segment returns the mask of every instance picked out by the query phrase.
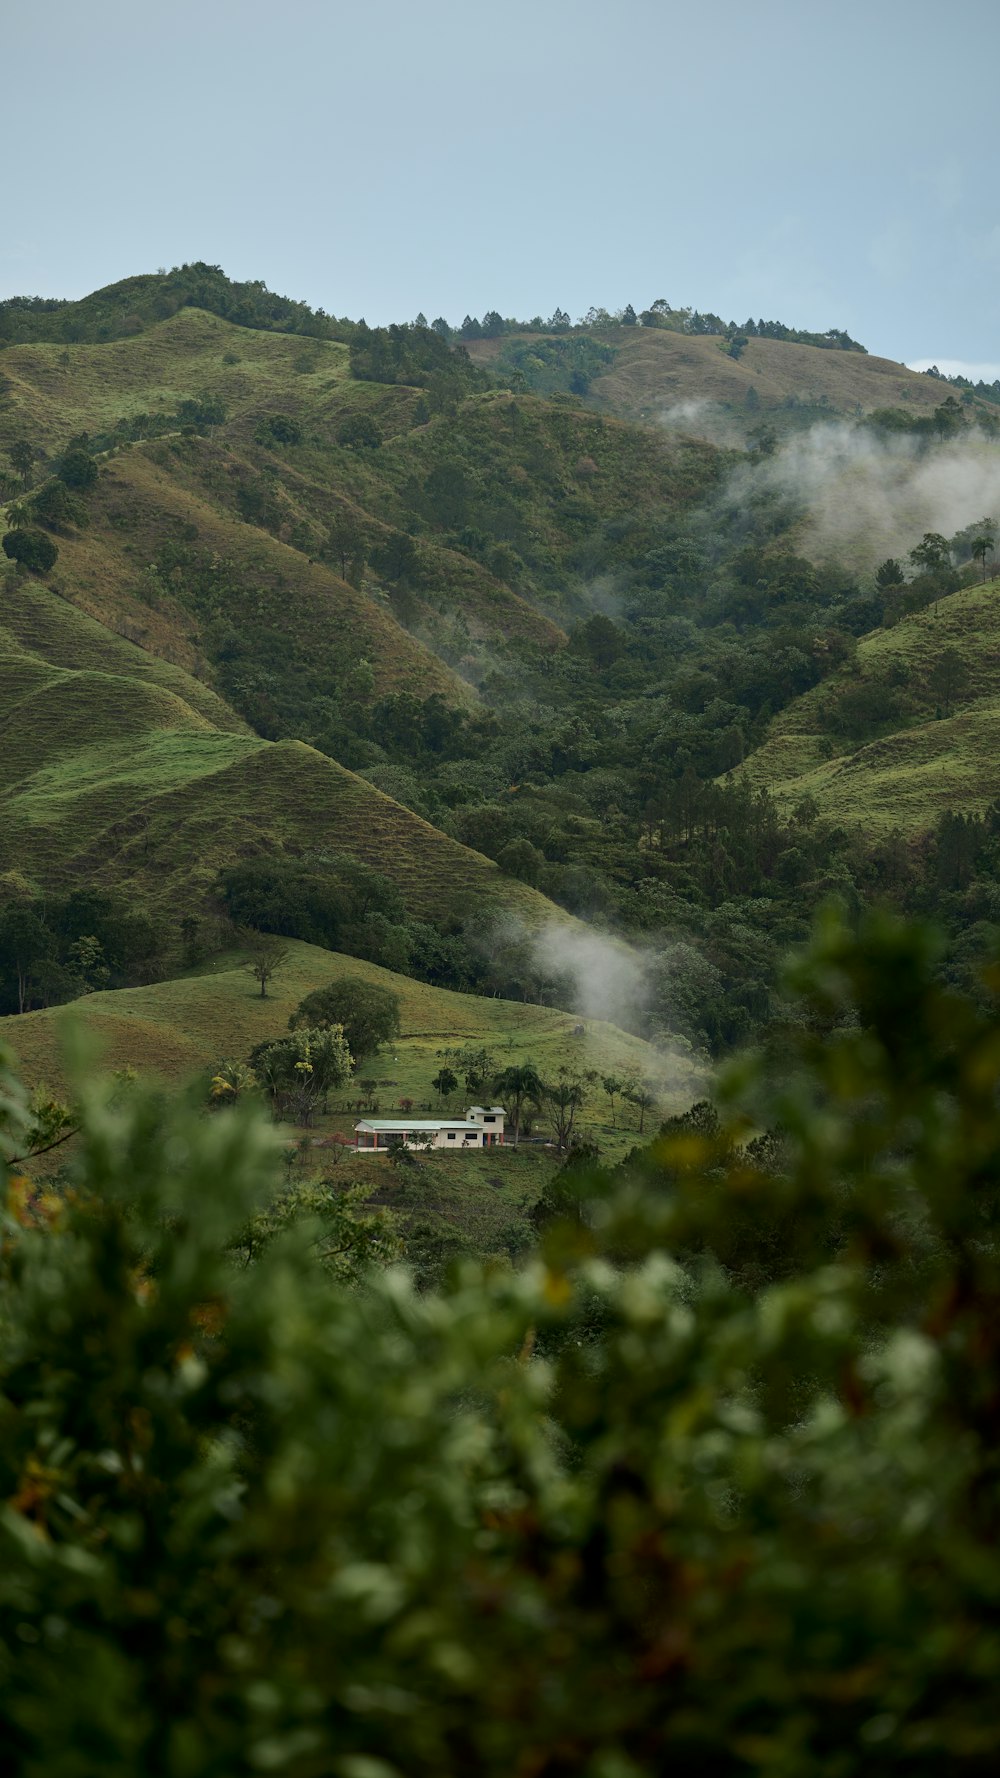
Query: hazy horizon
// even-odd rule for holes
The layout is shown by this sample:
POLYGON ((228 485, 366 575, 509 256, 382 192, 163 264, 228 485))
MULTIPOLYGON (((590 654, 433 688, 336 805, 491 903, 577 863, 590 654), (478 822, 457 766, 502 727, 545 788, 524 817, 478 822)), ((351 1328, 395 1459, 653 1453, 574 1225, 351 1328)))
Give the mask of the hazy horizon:
POLYGON ((85 11, 59 1, 8 19, 7 66, 40 71, 8 87, 7 124, 25 165, 25 194, 0 243, 0 294, 75 298, 134 273, 201 259, 337 314, 379 322, 497 310, 520 317, 665 299, 741 321, 749 314, 814 329, 844 327, 874 353, 910 363, 993 364, 999 359, 990 285, 1000 265, 1000 221, 988 157, 976 153, 957 100, 973 108, 967 70, 987 65, 1000 42, 1000 16, 986 0, 954 0, 942 55, 940 8, 928 0, 845 0, 834 21, 791 0, 765 0, 752 11, 723 0, 708 31, 680 5, 631 0, 614 19, 590 0, 512 0, 501 15, 437 0, 417 9, 392 0, 362 13, 330 0, 291 0, 278 16, 255 0, 181 0, 169 13, 136 11, 119 0, 98 0, 85 11))

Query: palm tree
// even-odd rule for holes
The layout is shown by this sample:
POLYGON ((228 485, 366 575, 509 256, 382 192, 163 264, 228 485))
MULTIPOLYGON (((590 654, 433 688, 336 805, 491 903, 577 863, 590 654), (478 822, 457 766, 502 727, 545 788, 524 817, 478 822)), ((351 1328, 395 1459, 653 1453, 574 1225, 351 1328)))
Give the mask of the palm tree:
POLYGON ((644 1127, 644 1119, 646 1112, 653 1109, 656 1103, 655 1095, 649 1090, 648 1083, 626 1091, 621 1095, 638 1109, 640 1115, 638 1133, 642 1135, 644 1127))
POLYGON ((994 552, 995 541, 993 536, 985 532, 974 540, 971 546, 972 558, 980 560, 982 568, 982 580, 985 585, 986 579, 986 558, 994 552))
POLYGON ((624 1083, 622 1079, 616 1076, 611 1075, 602 1077, 602 1084, 610 1102, 613 1127, 616 1127, 615 1098, 622 1090, 624 1083))
POLYGON ((544 1091, 543 1084, 535 1068, 530 1064, 510 1066, 495 1077, 494 1090, 502 1101, 514 1130, 514 1147, 518 1146, 524 1100, 541 1098, 544 1091))
POLYGON ((568 1147, 573 1128, 576 1110, 583 1104, 583 1087, 579 1081, 564 1077, 555 1084, 545 1087, 545 1097, 551 1108, 553 1126, 558 1148, 562 1152, 568 1147))

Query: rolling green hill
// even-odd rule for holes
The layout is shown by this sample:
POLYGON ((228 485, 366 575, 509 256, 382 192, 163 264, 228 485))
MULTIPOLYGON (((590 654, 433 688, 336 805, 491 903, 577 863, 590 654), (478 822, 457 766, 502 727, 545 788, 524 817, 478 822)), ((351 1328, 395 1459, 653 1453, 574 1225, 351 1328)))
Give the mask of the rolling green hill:
POLYGON ((322 405, 333 385, 349 376, 346 345, 239 327, 203 310, 184 308, 141 334, 102 344, 59 344, 42 342, 8 347, 1 360, 9 383, 7 417, 12 413, 39 446, 52 455, 83 430, 101 434, 122 418, 161 411, 173 414, 183 399, 210 396, 221 399, 232 418, 275 410, 303 415, 322 405))
POLYGON ((474 896, 517 911, 532 924, 555 911, 534 890, 503 876, 494 863, 461 846, 327 757, 298 742, 271 743, 244 731, 218 729, 174 692, 136 677, 49 667, 29 656, 0 657, 0 759, 0 870, 18 870, 46 890, 69 889, 81 881, 134 889, 149 906, 176 914, 201 908, 222 865, 269 852, 348 851, 390 875, 415 913, 434 913, 474 896))
MULTIPOLYGON (((611 362, 595 365, 585 399, 598 410, 632 421, 661 421, 673 410, 688 408, 687 422, 697 427, 699 417, 690 404, 713 404, 729 413, 735 426, 757 424, 765 413, 770 424, 802 414, 847 413, 899 406, 930 414, 947 392, 939 382, 895 362, 860 353, 833 350, 781 340, 751 339, 737 358, 727 353, 725 339, 643 327, 624 327, 592 336, 611 362)), ((521 367, 525 362, 523 350, 536 337, 549 346, 559 335, 512 337, 470 342, 468 349, 475 363, 500 368, 514 356, 521 367)), ((681 411, 675 421, 683 427, 685 416, 681 411)))
MULTIPOLYGON (((757 337, 743 344, 643 326, 593 336, 587 401, 560 390, 587 339, 577 330, 546 338, 535 392, 523 339, 476 343, 471 357, 499 366, 499 380, 429 329, 342 323, 200 266, 99 291, 79 305, 0 304, 0 486, 11 526, 46 529, 59 558, 42 578, 4 563, 0 589, 0 870, 16 903, 33 885, 53 940, 27 1004, 77 991, 75 949, 90 931, 58 927, 78 887, 120 894, 165 939, 121 950, 110 979, 135 983, 216 941, 222 871, 237 917, 320 938, 452 984, 537 992, 503 936, 490 915, 512 910, 529 929, 551 918, 595 920, 648 946, 660 1030, 680 1028, 720 1048, 767 1023, 778 944, 796 936, 824 877, 787 829, 773 841, 741 790, 723 805, 712 785, 747 754, 746 778, 772 789, 785 812, 807 799, 854 831, 923 830, 944 806, 985 806, 1000 696, 990 596, 968 592, 856 642, 888 614, 859 561, 821 557, 804 500, 767 480, 768 441, 737 448, 763 417, 779 433, 816 416, 939 406, 942 385, 862 353, 757 337), (371 866, 396 888, 374 890, 394 938, 376 941, 366 913, 318 924, 287 897, 346 857, 371 866), (682 434, 695 403, 735 421, 725 448, 682 434), (232 872, 258 884, 240 904, 232 872), (269 889, 260 889, 263 859, 276 860, 269 889), (682 950, 671 964, 669 934, 681 928, 682 950), (951 649, 955 684, 939 682, 951 649)), ((957 402, 913 437, 927 472, 966 416, 957 402)), ((970 577, 971 536, 956 532, 940 590, 970 577)), ((7 954, 3 1006, 24 1004, 23 973, 7 954)), ((863 464, 839 491, 851 509, 863 464)))
POLYGON ((931 828, 942 812, 981 814, 997 797, 996 763, 1000 741, 1000 580, 967 588, 860 640, 855 659, 776 716, 763 745, 748 758, 743 769, 752 783, 767 788, 786 812, 810 797, 823 815, 844 825, 915 834, 931 828))
POLYGON ((12 672, 17 658, 56 668, 105 672, 127 679, 135 679, 175 694, 218 730, 247 733, 246 725, 218 695, 178 663, 163 658, 87 614, 51 587, 36 579, 9 574, 0 592, 0 650, 7 658, 6 672, 12 672))
MULTIPOLYGON (((653 1083, 660 1117, 684 1109, 699 1092, 703 1076, 695 1061, 671 1056, 601 1020, 588 1022, 583 1036, 575 1036, 575 1017, 554 1009, 436 989, 355 959, 291 941, 287 960, 263 998, 237 955, 220 956, 204 972, 140 988, 93 994, 68 1006, 28 1014, 7 1023, 25 1080, 61 1092, 66 1089, 59 1032, 67 1016, 79 1022, 97 1045, 107 1068, 133 1068, 175 1083, 213 1069, 224 1059, 245 1058, 254 1045, 286 1030, 289 1015, 306 994, 344 973, 389 988, 401 998, 401 1036, 364 1070, 386 1081, 379 1089, 385 1116, 403 1096, 422 1103, 433 1099, 432 1078, 443 1065, 442 1052, 470 1045, 493 1049, 501 1067, 530 1061, 545 1079, 554 1079, 560 1068, 644 1079, 653 1083)), ((599 1081, 588 1087, 583 1119, 614 1150, 633 1141, 631 1109, 618 1135, 609 1126, 608 1102, 599 1081)), ((320 1129, 352 1129, 356 1112, 325 1119, 320 1129)))

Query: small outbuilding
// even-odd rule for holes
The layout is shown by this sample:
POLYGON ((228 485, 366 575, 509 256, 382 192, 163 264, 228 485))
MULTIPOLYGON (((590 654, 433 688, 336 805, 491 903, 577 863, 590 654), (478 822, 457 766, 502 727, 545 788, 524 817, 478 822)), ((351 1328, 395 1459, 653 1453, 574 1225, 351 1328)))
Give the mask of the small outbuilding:
POLYGON ((357 1149, 384 1152, 393 1147, 402 1146, 451 1150, 487 1147, 504 1144, 505 1111, 500 1105, 487 1108, 475 1106, 468 1109, 464 1117, 447 1119, 421 1119, 406 1115, 391 1119, 383 1118, 362 1119, 355 1127, 357 1149))

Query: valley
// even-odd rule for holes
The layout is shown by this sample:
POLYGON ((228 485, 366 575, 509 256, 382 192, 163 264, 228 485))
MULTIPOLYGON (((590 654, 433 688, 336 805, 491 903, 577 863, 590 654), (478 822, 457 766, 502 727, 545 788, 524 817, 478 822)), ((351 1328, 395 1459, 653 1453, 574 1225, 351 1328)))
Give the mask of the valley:
MULTIPOLYGON (((541 1073, 640 1080, 659 1116, 681 1111, 716 1063, 781 1017, 780 958, 825 906, 887 905, 944 916, 962 980, 976 965, 966 937, 992 905, 994 735, 1000 692, 989 515, 947 537, 913 532, 912 560, 859 567, 857 548, 816 538, 817 503, 791 470, 799 436, 816 462, 826 427, 837 428, 826 525, 850 512, 850 461, 891 449, 897 531, 918 525, 935 466, 974 446, 981 480, 997 450, 991 401, 869 355, 847 338, 692 331, 684 310, 628 326, 604 322, 463 339, 416 324, 374 330, 307 310, 200 265, 118 286, 62 308, 5 307, 0 442, 8 539, 43 538, 48 568, 6 560, 0 598, 0 995, 29 1079, 61 1084, 57 1032, 64 1003, 107 1041, 110 1064, 134 1055, 172 1081, 250 1054, 264 1014, 226 960, 251 929, 292 945, 298 986, 339 965, 390 973, 407 1010, 420 996, 522 1056, 523 1021, 534 1019, 541 1073), (547 1050, 546 1020, 609 1030, 630 1060, 547 1050)), ((618 1143, 589 1081, 581 1129, 612 1157, 618 1143)), ((427 1100, 429 1057, 405 1040, 405 1094, 427 1100)))

